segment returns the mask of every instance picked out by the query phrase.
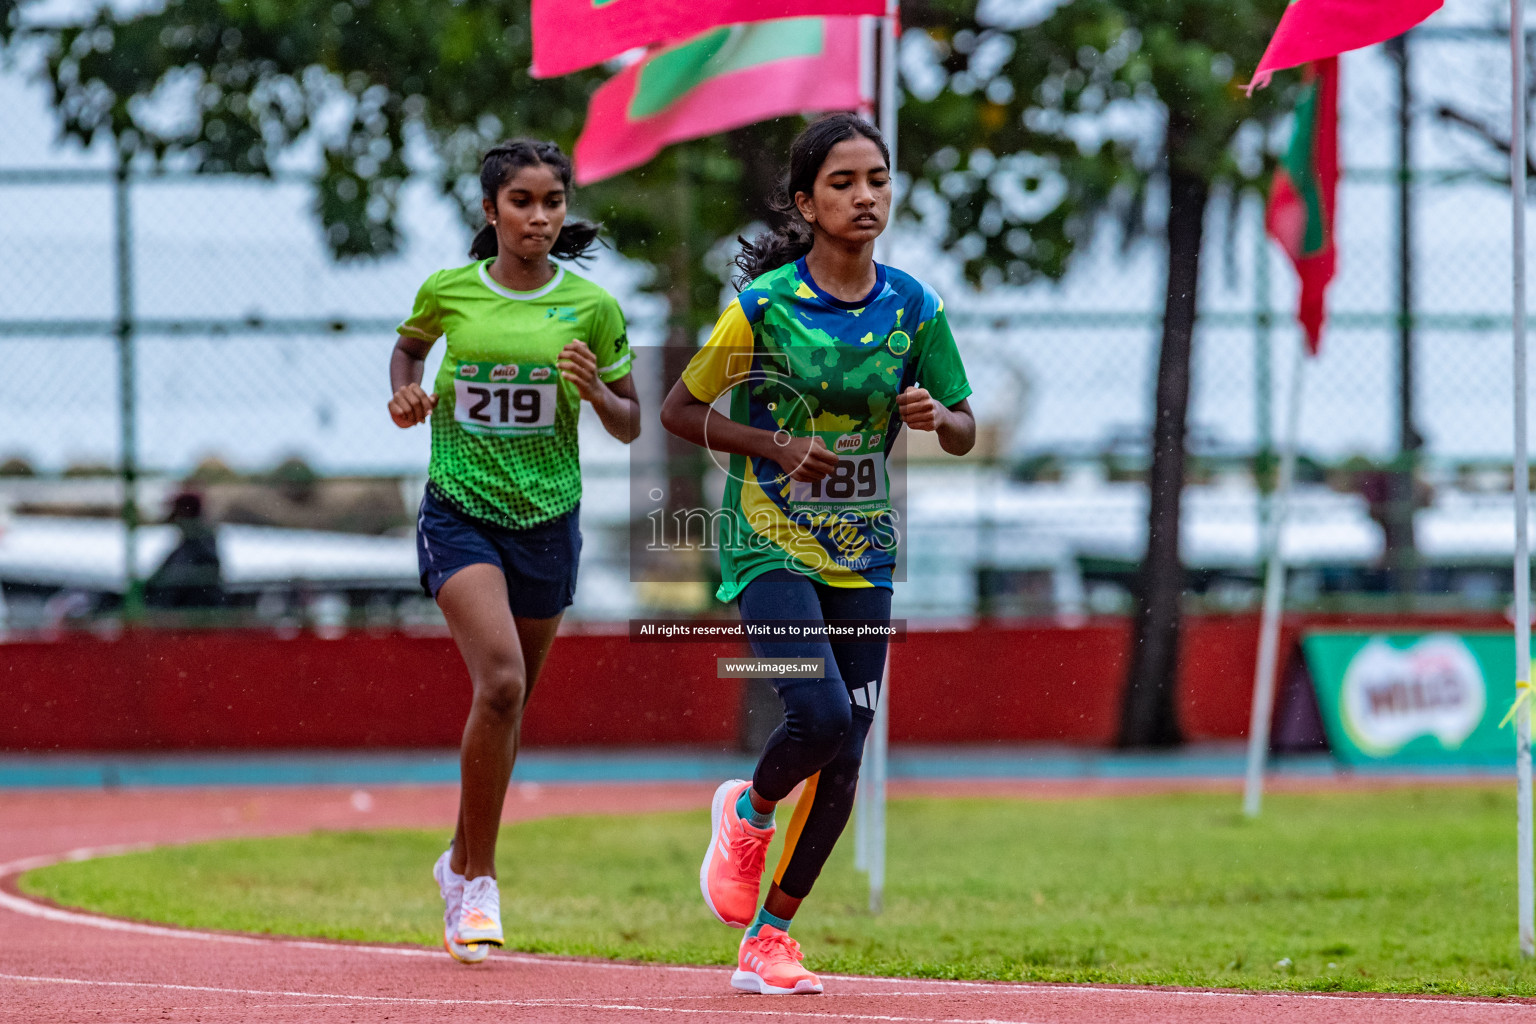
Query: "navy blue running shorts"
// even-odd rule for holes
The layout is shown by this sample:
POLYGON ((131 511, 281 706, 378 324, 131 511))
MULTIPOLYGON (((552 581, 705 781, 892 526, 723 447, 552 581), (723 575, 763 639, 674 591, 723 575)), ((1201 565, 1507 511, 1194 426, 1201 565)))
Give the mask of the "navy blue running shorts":
POLYGON ((448 578, 469 565, 483 563, 498 566, 506 578, 510 610, 515 618, 549 618, 558 615, 573 602, 582 540, 579 525, 579 506, 560 516, 525 529, 512 530, 467 515, 434 494, 429 485, 422 500, 417 521, 417 546, 421 585, 434 598, 448 578))

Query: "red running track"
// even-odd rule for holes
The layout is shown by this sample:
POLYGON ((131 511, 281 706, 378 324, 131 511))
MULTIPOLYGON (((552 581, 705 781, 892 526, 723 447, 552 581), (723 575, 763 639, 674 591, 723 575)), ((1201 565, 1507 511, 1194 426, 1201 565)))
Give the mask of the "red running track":
MULTIPOLYGON (((738 1021, 1047 1024, 1128 1021, 1186 1024, 1275 1021, 1290 1024, 1492 1024, 1532 1019, 1533 1001, 1359 995, 1271 994, 1100 986, 971 983, 830 976, 823 996, 765 997, 733 993, 726 968, 647 965, 500 953, 476 968, 463 967, 436 949, 277 939, 157 927, 65 910, 17 895, 14 876, 33 866, 116 846, 296 832, 314 828, 441 827, 453 817, 457 792, 449 787, 376 789, 200 790, 0 794, 0 1020, 30 1022, 422 1022, 592 1021, 631 1024, 738 1021)), ((707 806, 711 785, 656 786, 515 786, 508 802, 507 820, 554 814, 677 809, 707 806)), ((1072 784, 1008 783, 970 788, 998 795, 1067 796, 1082 791, 1072 784)), ((923 788, 955 793, 957 786, 923 788)))

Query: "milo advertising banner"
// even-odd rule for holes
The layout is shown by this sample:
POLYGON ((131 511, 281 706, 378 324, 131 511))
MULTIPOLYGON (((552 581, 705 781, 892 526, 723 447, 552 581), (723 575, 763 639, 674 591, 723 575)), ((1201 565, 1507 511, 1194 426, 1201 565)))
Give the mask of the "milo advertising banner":
POLYGON ((1326 732, 1335 755, 1347 764, 1513 762, 1514 729, 1498 727, 1515 696, 1513 642, 1510 634, 1398 633, 1382 634, 1318 633, 1305 636, 1302 644, 1326 732))

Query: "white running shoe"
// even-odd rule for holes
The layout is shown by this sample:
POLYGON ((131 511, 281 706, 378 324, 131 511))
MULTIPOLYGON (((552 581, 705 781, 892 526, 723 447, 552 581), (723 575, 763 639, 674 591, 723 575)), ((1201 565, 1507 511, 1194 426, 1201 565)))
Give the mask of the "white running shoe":
POLYGON ((466 880, 463 890, 461 909, 455 939, 462 944, 482 943, 501 946, 504 940, 500 912, 499 892, 495 878, 487 875, 466 880))
POLYGON ((455 934, 461 913, 462 900, 465 878, 452 871, 450 864, 451 847, 438 858, 434 866, 433 875, 445 903, 444 924, 444 945, 447 952, 457 961, 468 964, 480 963, 488 957, 490 946, 484 943, 462 944, 455 941, 455 934))
POLYGON ((821 980, 802 966, 803 955, 798 943, 785 932, 770 925, 764 925, 756 936, 749 935, 744 938, 739 949, 738 966, 731 979, 732 987, 738 990, 767 995, 819 994, 824 991, 821 980))

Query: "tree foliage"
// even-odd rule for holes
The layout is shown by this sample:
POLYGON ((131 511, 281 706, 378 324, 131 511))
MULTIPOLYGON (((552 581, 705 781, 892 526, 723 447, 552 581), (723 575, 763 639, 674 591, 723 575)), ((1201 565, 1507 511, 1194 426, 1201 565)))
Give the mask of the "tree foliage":
POLYGON ((1287 0, 1075 0, 1060 5, 1040 22, 1020 26, 997 18, 982 20, 970 0, 939 0, 905 10, 905 21, 925 32, 906 34, 903 57, 908 89, 918 95, 903 108, 903 166, 920 181, 914 200, 947 213, 942 245, 964 256, 970 277, 1017 282, 1040 276, 1058 277, 1107 216, 1119 221, 1129 242, 1146 231, 1149 189, 1177 168, 1217 186, 1247 187, 1259 182, 1271 163, 1264 147, 1265 127, 1290 107, 1292 89, 1281 83, 1247 97, 1243 88, 1283 10, 1287 0))
MULTIPOLYGON (((530 78, 531 47, 528 0, 392 4, 360 0, 170 0, 145 12, 122 15, 103 5, 89 20, 48 31, 48 75, 63 132, 86 143, 103 131, 116 138, 125 156, 182 159, 201 171, 265 174, 295 148, 317 155, 316 210, 332 253, 340 258, 387 255, 400 245, 396 218, 401 184, 414 172, 427 174, 478 223, 477 157, 501 136, 526 133, 573 146, 590 94, 608 73, 600 68, 546 81, 530 78)), ((1058 278, 1106 211, 1139 230, 1147 186, 1161 167, 1163 124, 1185 121, 1195 128, 1173 154, 1215 180, 1252 179, 1258 168, 1238 159, 1229 142, 1243 123, 1276 111, 1280 89, 1243 98, 1237 84, 1253 64, 1285 1, 1072 0, 1035 25, 980 20, 973 0, 915 0, 905 6, 903 57, 909 91, 901 122, 901 166, 917 183, 910 206, 939 223, 944 247, 961 255, 974 280, 1058 278)), ((711 246, 758 217, 799 119, 783 119, 672 149, 648 166, 583 191, 578 203, 604 220, 617 246, 658 266, 657 287, 679 295, 665 254, 683 244, 695 268, 711 246)), ((716 304, 718 276, 706 273, 694 283, 701 311, 716 304)))
MULTIPOLYGON (((172 0, 146 13, 121 15, 103 6, 86 22, 27 32, 46 41, 53 100, 64 135, 88 144, 100 133, 114 138, 124 159, 176 161, 200 171, 268 175, 290 155, 309 156, 316 170, 315 212, 335 258, 387 256, 399 247, 398 209, 401 185, 413 175, 424 175, 461 205, 467 225, 479 225, 478 157, 495 141, 513 134, 555 139, 569 152, 578 134, 588 98, 606 74, 600 69, 543 81, 531 78, 528 2, 384 4, 370 0, 172 0)), ((769 124, 722 150, 717 141, 677 147, 643 169, 582 191, 577 200, 583 212, 601 217, 618 247, 657 265, 656 287, 679 294, 666 255, 679 248, 697 254, 753 217, 762 200, 740 186, 756 178, 735 154, 753 145, 785 152, 791 126, 769 124), (687 190, 688 210, 680 214, 679 183, 687 190)), ((719 280, 684 282, 703 307, 717 304, 719 280)))
POLYGON ((529 51, 526 3, 388 4, 362 0, 175 0, 147 13, 121 16, 105 5, 87 22, 58 29, 52 36, 48 68, 63 132, 88 143, 102 131, 114 137, 125 157, 186 158, 200 171, 268 174, 284 154, 303 144, 316 148, 320 162, 316 208, 335 256, 378 256, 393 251, 399 242, 395 219, 400 184, 412 169, 406 163, 407 140, 417 131, 441 161, 436 175, 445 191, 465 192, 481 151, 499 136, 521 131, 571 140, 595 75, 535 82, 525 73, 529 51))

